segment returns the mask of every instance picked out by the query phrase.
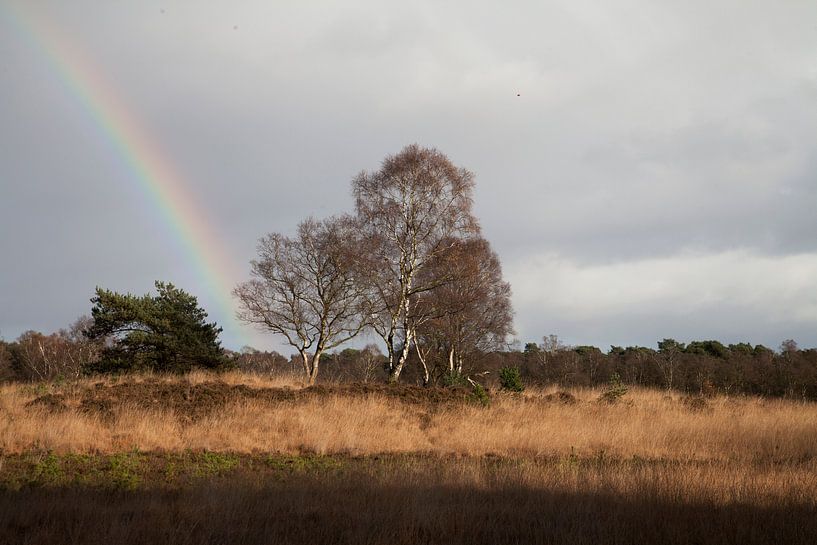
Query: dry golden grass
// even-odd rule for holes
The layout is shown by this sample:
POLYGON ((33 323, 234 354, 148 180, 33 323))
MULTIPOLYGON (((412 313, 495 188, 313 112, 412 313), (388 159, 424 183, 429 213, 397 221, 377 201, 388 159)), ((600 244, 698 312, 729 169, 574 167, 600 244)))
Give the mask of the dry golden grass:
POLYGON ((617 404, 599 403, 600 390, 573 390, 576 403, 564 404, 547 397, 556 390, 529 390, 520 395, 495 393, 487 408, 452 395, 427 396, 415 389, 330 388, 306 390, 295 380, 252 375, 195 373, 184 377, 140 376, 53 385, 4 385, 0 389, 0 482, 14 484, 0 490, 0 543, 384 543, 395 544, 438 543, 813 543, 817 528, 817 404, 750 398, 713 398, 690 403, 679 394, 633 389, 617 404), (184 460, 187 475, 205 475, 193 481, 168 481, 169 475, 177 475, 184 460), (125 494, 116 483, 139 484, 125 494), (222 460, 220 472, 206 465, 222 460))
MULTIPOLYGON (((817 456, 817 405, 789 401, 721 397, 707 400, 704 410, 690 410, 678 394, 633 389, 620 404, 598 404, 599 391, 579 390, 571 392, 579 401, 572 405, 543 400, 550 390, 527 391, 522 395, 495 394, 489 408, 467 403, 431 405, 404 402, 395 396, 330 394, 293 401, 271 402, 255 399, 237 399, 204 417, 192 420, 160 406, 149 409, 125 405, 114 406, 108 414, 87 413, 75 409, 82 389, 93 388, 93 381, 49 388, 65 394, 70 409, 62 412, 25 405, 44 391, 28 385, 5 385, 0 390, 0 450, 11 453, 43 448, 60 453, 115 452, 128 449, 163 450, 204 449, 214 451, 340 454, 407 453, 457 454, 471 456, 560 457, 564 456, 661 459, 680 461, 807 461, 817 456)), ((234 373, 217 377, 220 381, 260 388, 301 387, 291 381, 234 373)), ((160 377, 162 381, 198 384, 213 382, 214 377, 203 372, 180 378, 160 377)), ((127 377, 130 382, 157 377, 127 377)))
POLYGON ((13 493, 0 493, 0 543, 187 543, 194 544, 288 543, 421 544, 583 543, 811 544, 817 528, 817 485, 815 472, 786 466, 727 466, 711 463, 689 464, 576 462, 569 459, 556 463, 539 460, 425 456, 347 460, 334 470, 270 475, 254 468, 180 489, 140 488, 124 494, 116 490, 75 487, 56 489, 25 488, 13 493))

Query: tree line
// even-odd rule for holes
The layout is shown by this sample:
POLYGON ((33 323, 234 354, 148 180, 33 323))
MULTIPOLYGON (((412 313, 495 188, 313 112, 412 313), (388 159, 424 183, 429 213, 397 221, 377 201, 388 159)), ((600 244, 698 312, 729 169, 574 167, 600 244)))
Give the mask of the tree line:
MULTIPOLYGON (((794 341, 786 340, 775 350, 764 346, 739 343, 726 345, 714 340, 694 341, 686 344, 670 339, 659 341, 656 348, 611 346, 606 352, 594 346, 566 346, 553 334, 538 343, 526 343, 523 348, 472 352, 463 362, 460 376, 470 376, 484 385, 497 387, 502 369, 516 368, 524 384, 544 386, 556 384, 566 388, 607 386, 615 375, 626 385, 678 391, 698 395, 727 394, 817 400, 817 349, 800 349, 794 341)), ((67 328, 48 334, 31 331, 23 333, 13 342, 0 342, 0 380, 28 380, 33 381, 80 378, 83 374, 126 370, 103 363, 106 349, 121 363, 127 357, 115 343, 98 338, 89 338, 86 333, 94 323, 92 317, 82 317, 67 328)), ((383 382, 388 380, 387 358, 376 344, 326 352, 320 382, 383 382)), ((251 373, 298 376, 304 374, 300 354, 288 356, 246 347, 237 353, 222 349, 215 369, 237 369, 251 373)), ((200 360, 183 350, 164 360, 150 348, 150 338, 131 356, 144 359, 132 369, 184 372, 197 365, 200 360)), ((448 357, 427 360, 430 385, 449 385, 451 378, 448 357)), ((412 384, 423 383, 425 372, 416 351, 411 351, 402 380, 412 384)))
POLYGON ((438 150, 412 145, 385 159, 377 171, 361 173, 352 179, 355 213, 323 219, 306 218, 291 236, 273 232, 259 239, 257 258, 251 262, 251 278, 235 287, 234 294, 240 305, 239 318, 284 339, 297 353, 292 357, 247 348, 236 354, 223 349, 218 338, 222 328, 210 322, 195 297, 168 283, 155 282, 156 295, 121 294, 97 287, 90 316, 81 318, 68 328, 49 335, 29 330, 12 343, 0 342, 0 379, 44 380, 79 377, 83 374, 134 371, 185 372, 195 367, 218 369, 238 367, 248 371, 300 373, 309 384, 317 382, 324 361, 328 380, 407 382, 427 385, 456 383, 464 377, 473 377, 485 384, 496 381, 501 369, 515 369, 526 383, 597 387, 616 376, 627 384, 702 393, 740 393, 817 399, 817 350, 799 350, 793 341, 785 341, 777 351, 744 343, 725 345, 713 340, 682 343, 667 338, 658 343, 657 350, 644 347, 612 347, 606 353, 593 346, 566 347, 553 334, 518 351, 508 344, 513 332, 509 284, 503 279, 500 261, 481 231, 472 209, 474 174, 455 165, 438 150), (364 332, 381 340, 362 349, 340 347, 364 332))
MULTIPOLYGON (((595 346, 567 346, 554 335, 548 335, 539 343, 526 343, 523 348, 472 353, 463 366, 462 375, 472 377, 486 386, 499 387, 502 370, 517 369, 524 384, 539 386, 558 385, 565 388, 578 387, 607 387, 615 377, 626 385, 683 392, 690 395, 750 395, 817 400, 817 349, 800 349, 794 341, 786 340, 775 350, 764 346, 739 343, 726 345, 714 340, 694 341, 687 344, 670 339, 659 341, 656 348, 640 346, 612 346, 606 352, 595 346)), ((385 356, 376 345, 369 345, 361 349, 349 348, 326 354, 323 379, 328 382, 384 382, 387 378, 384 368, 385 356)), ((276 352, 264 352, 247 348, 235 356, 235 365, 244 371, 268 374, 290 374, 298 371, 296 357, 287 358, 276 352)), ((423 368, 413 352, 404 372, 404 381, 415 384, 423 381, 423 368)), ((440 386, 450 384, 448 362, 443 360, 431 368, 431 384, 440 386)))
POLYGON ((608 383, 613 375, 619 376, 624 384, 646 387, 673 390, 700 395, 725 394, 753 395, 817 400, 817 349, 799 349, 793 340, 785 340, 776 351, 765 346, 740 343, 725 345, 715 340, 692 341, 687 344, 671 339, 659 341, 656 349, 638 346, 625 347, 611 346, 606 353, 594 346, 563 346, 555 336, 548 336, 540 344, 528 343, 523 350, 490 355, 481 363, 474 362, 480 367, 490 367, 500 365, 518 365, 527 381, 543 384, 561 384, 565 386, 600 386, 608 383))

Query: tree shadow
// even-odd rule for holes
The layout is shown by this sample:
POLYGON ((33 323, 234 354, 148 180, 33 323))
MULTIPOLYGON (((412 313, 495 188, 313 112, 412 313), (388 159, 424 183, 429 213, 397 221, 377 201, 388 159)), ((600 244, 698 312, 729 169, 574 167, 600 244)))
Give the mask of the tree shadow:
POLYGON ((350 475, 348 479, 321 481, 314 478, 289 478, 280 482, 216 481, 189 488, 122 491, 81 488, 46 489, 42 488, 0 492, 0 542, 9 544, 84 543, 90 544, 193 543, 199 544, 318 543, 420 544, 425 543, 466 544, 541 543, 590 544, 608 543, 759 544, 763 543, 812 544, 817 533, 817 509, 814 502, 762 507, 741 503, 721 505, 667 500, 645 490, 640 495, 608 493, 576 494, 514 486, 486 489, 479 487, 435 485, 430 483, 383 485, 350 475))

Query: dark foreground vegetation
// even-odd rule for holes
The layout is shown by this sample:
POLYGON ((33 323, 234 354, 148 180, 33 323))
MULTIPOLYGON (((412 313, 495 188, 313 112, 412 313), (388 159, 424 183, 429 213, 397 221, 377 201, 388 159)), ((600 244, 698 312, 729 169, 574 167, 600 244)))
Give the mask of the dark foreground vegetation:
MULTIPOLYGON (((160 455, 146 456, 139 476, 151 475, 151 481, 139 481, 128 489, 94 482, 60 486, 38 485, 0 493, 0 541, 9 544, 85 543, 90 544, 174 543, 179 544, 343 543, 356 544, 483 544, 540 543, 593 544, 603 543, 810 544, 817 533, 817 505, 813 496, 724 501, 713 470, 664 464, 555 460, 539 461, 419 457, 329 458, 243 457, 210 455, 211 461, 203 453, 185 466, 174 456, 160 455), (183 471, 201 472, 187 485, 179 486, 165 477, 174 463, 183 471), (690 476, 701 480, 692 485, 690 476)), ((110 459, 99 463, 110 467, 110 459)))

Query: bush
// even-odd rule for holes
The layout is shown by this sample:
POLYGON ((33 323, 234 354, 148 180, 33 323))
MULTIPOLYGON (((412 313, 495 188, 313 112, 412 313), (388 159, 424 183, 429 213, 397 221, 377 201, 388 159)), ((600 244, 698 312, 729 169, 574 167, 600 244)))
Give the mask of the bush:
POLYGON ((708 402, 701 396, 685 396, 681 401, 684 406, 689 410, 695 412, 705 412, 710 410, 710 406, 708 402))
POLYGON ((628 391, 628 389, 623 383, 618 373, 613 373, 605 390, 602 394, 599 400, 603 402, 611 403, 615 403, 621 399, 628 391))
POLYGON ((559 391, 545 395, 543 398, 546 402, 559 403, 565 405, 572 405, 578 402, 575 396, 568 392, 562 391, 559 391))
POLYGON ((515 392, 522 392, 524 389, 519 368, 514 366, 507 367, 500 368, 499 376, 502 389, 515 392))
POLYGON ((474 382, 473 385, 473 394, 474 398, 478 401, 484 406, 488 406, 490 403, 490 398, 487 393, 483 386, 478 383, 474 382))
POLYGON ((452 369, 443 375, 442 380, 444 387, 451 387, 464 386, 466 387, 470 385, 466 377, 460 373, 452 369))

